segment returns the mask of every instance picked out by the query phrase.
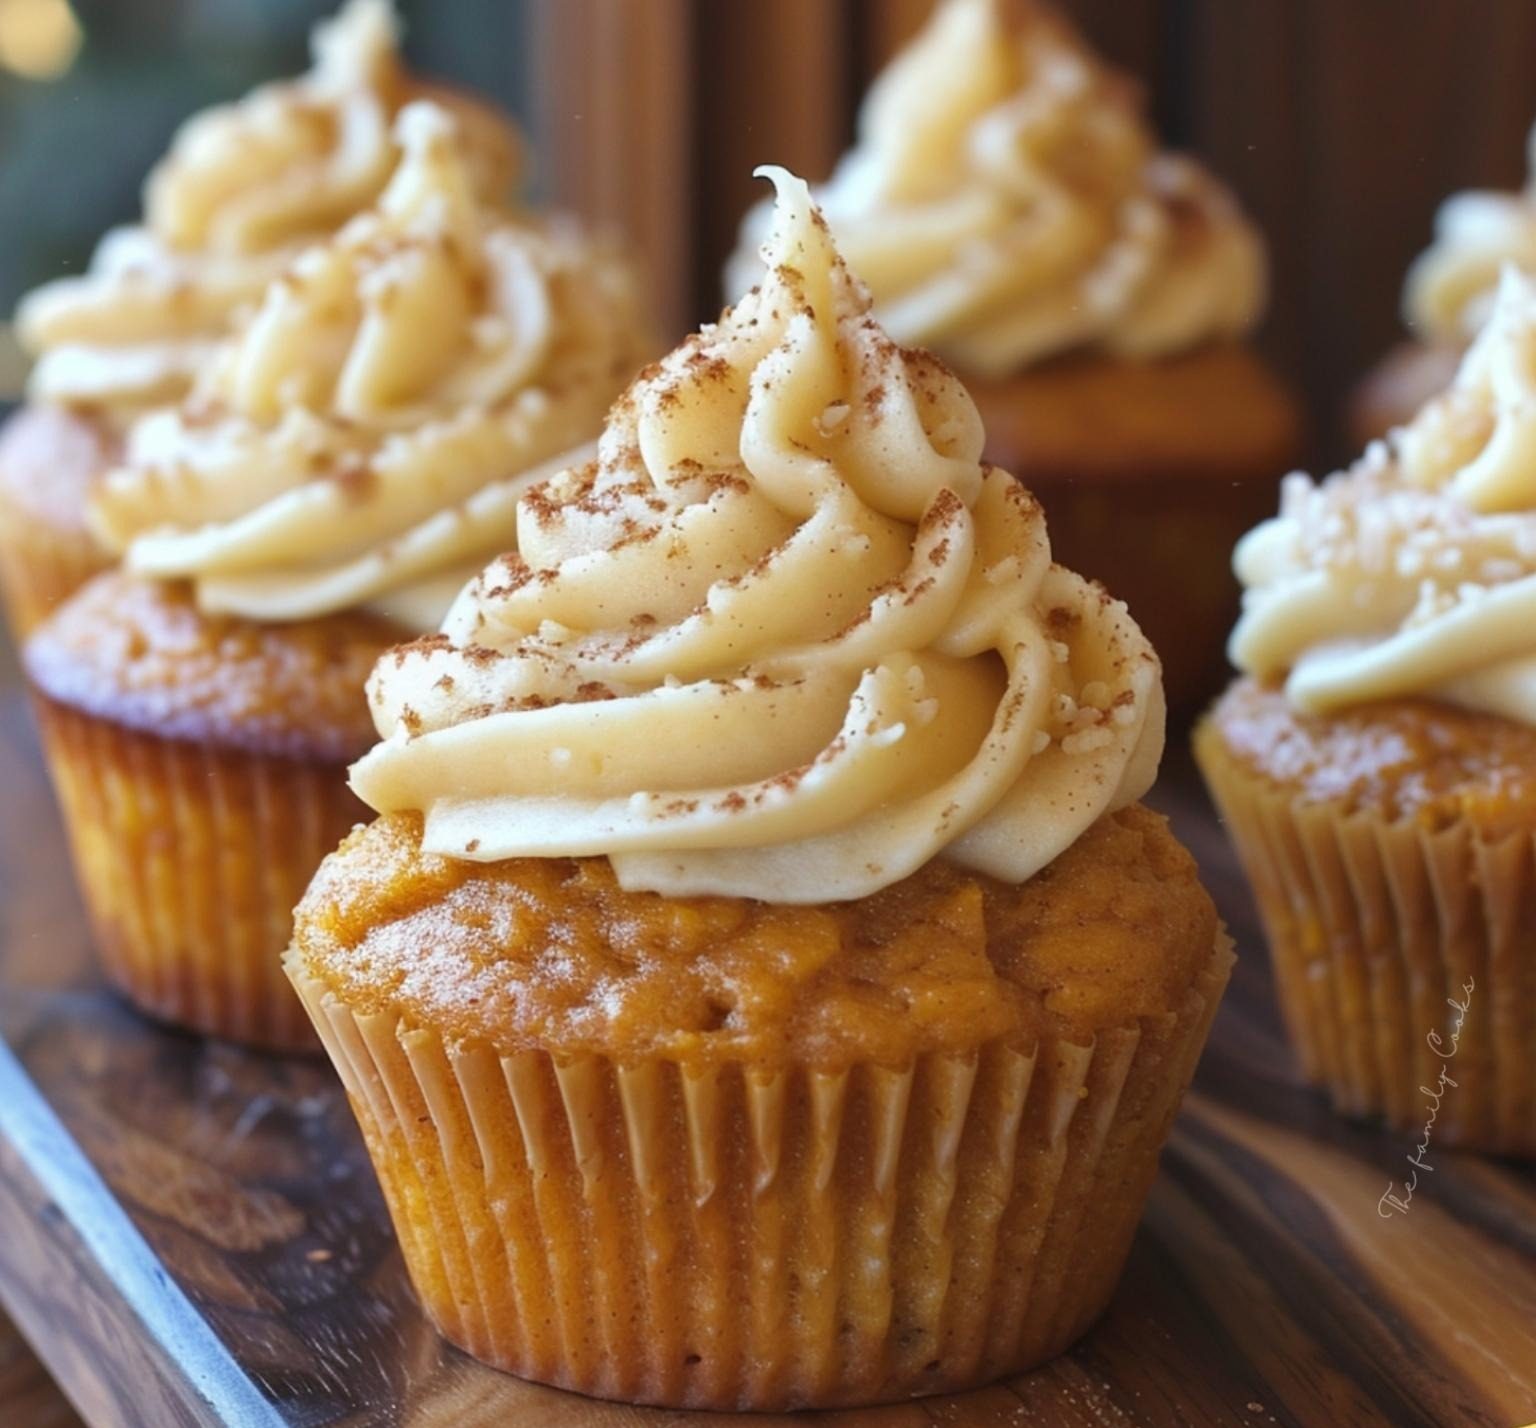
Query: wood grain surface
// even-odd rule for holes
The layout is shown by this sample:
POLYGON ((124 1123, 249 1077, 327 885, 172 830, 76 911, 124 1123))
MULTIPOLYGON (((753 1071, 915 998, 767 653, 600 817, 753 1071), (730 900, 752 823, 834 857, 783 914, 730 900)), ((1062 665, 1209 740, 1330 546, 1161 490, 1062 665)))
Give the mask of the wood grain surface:
POLYGON ((9 1428, 81 1428, 81 1421, 14 1325, 0 1314, 0 1423, 9 1428))
MULTIPOLYGON (((318 1061, 272 1061, 154 1029, 122 1007, 95 982, 57 825, 20 698, 0 694, 0 1102, 0 1296, 93 1425, 380 1425, 425 1428, 512 1424, 549 1428, 717 1428, 736 1419, 609 1406, 519 1382, 478 1366, 444 1344, 417 1313, 369 1167, 330 1069, 318 1061)), ((1340 1121, 1298 1083, 1276 1023, 1250 909, 1220 832, 1177 758, 1160 795, 1199 856, 1238 938, 1242 961, 1196 1085, 1167 1153, 1123 1287, 1106 1317, 1078 1348, 1043 1371, 963 1397, 796 1419, 837 1428, 905 1428, 928 1424, 1022 1428, 1513 1428, 1536 1421, 1536 1177, 1529 1168, 1443 1153, 1407 1217, 1379 1218, 1376 1201, 1401 1168, 1406 1141, 1340 1121)), ((765 1428, 789 1419, 744 1420, 765 1428)))

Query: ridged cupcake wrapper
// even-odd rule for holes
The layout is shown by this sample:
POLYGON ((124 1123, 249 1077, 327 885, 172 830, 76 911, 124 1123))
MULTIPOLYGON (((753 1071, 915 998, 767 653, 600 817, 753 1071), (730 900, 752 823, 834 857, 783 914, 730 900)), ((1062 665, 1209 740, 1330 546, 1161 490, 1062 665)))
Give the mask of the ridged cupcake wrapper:
POLYGON ((355 1013, 290 958, 290 972, 347 1089, 387 1196, 408 1267, 427 1311, 446 1335, 480 1359, 520 1375, 594 1395, 670 1406, 765 1410, 873 1402, 972 1385, 1044 1360, 1069 1345, 1105 1306, 1123 1265, 1158 1158, 1231 967, 1225 937, 1177 1011, 1101 1035, 1089 1047, 1048 1040, 1026 1052, 991 1043, 968 1056, 927 1054, 903 1070, 863 1064, 838 1073, 741 1065, 697 1066, 456 1046, 389 1013, 355 1013))
POLYGON ((0 510, 0 589, 9 626, 18 643, 83 584, 110 565, 110 557, 84 532, 53 533, 33 520, 15 529, 6 529, 8 512, 0 510))
POLYGON ((1523 1156, 1536 1155, 1536 829, 1488 840, 1465 821, 1438 831, 1330 802, 1302 802, 1247 769, 1227 753, 1216 727, 1207 724, 1196 739, 1202 769, 1252 884, 1266 930, 1282 1012, 1306 1076, 1328 1090, 1336 1107, 1345 1114, 1382 1116, 1394 1127, 1422 1132, 1430 1122, 1434 1143, 1523 1156))
POLYGON ((291 937, 292 911, 320 862, 364 812, 348 790, 341 765, 311 764, 156 738, 37 696, 33 700, 52 777, 65 818, 75 868, 106 977, 138 1008, 157 1019, 202 1033, 276 1050, 314 1049, 314 1032, 281 968, 281 955, 291 937))

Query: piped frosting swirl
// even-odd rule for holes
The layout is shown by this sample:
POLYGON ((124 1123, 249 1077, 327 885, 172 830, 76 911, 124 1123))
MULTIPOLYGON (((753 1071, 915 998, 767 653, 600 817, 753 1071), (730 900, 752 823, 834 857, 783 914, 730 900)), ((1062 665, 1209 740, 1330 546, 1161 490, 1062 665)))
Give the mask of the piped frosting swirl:
POLYGON ((1499 286, 1500 270, 1509 262, 1528 272, 1536 273, 1536 129, 1533 125, 1527 144, 1530 175, 1525 189, 1517 193, 1470 191, 1452 195, 1436 213, 1432 243, 1410 266, 1404 290, 1404 317, 1411 328, 1426 339, 1457 345, 1468 343, 1486 323, 1499 286))
POLYGON ((1053 859, 1102 813, 1135 800, 1152 781, 1163 738, 1158 661, 1121 604, 1052 561, 1040 507, 1009 475, 981 463, 983 429, 966 391, 936 358, 897 346, 869 315, 869 295, 843 264, 802 182, 771 169, 779 197, 762 286, 638 378, 612 411, 595 461, 560 473, 520 500, 517 554, 498 559, 460 597, 439 635, 388 654, 369 688, 382 743, 353 768, 353 787, 379 811, 423 810, 426 850, 486 861, 519 856, 608 855, 623 886, 680 894, 732 894, 794 904, 856 898, 896 881, 938 853, 1000 878, 1021 881, 1053 859))
POLYGON ((1452 386, 1385 442, 1376 442, 1352 468, 1316 485, 1300 474, 1286 478, 1279 515, 1243 538, 1234 565, 1245 588, 1244 610, 1229 649, 1238 668, 1267 680, 1284 680, 1289 698, 1304 711, 1324 713, 1382 699, 1425 697, 1536 724, 1536 282, 1512 268, 1506 268, 1490 320, 1466 355, 1452 386))
POLYGON ((509 121, 470 100, 433 91, 407 75, 396 51, 396 27, 388 0, 351 0, 337 17, 315 28, 313 69, 297 79, 265 85, 238 102, 212 109, 189 119, 145 184, 143 224, 114 230, 101 241, 86 274, 49 283, 23 299, 16 320, 22 344, 37 357, 28 389, 32 399, 127 409, 175 400, 187 391, 236 313, 254 303, 303 246, 332 232, 378 197, 400 157, 390 134, 395 115, 409 100, 435 92, 458 120, 477 188, 486 199, 505 201, 521 167, 520 141, 509 121))
MULTIPOLYGON (((922 32, 877 79, 862 108, 857 144, 817 196, 847 260, 875 294, 878 317, 897 341, 927 344, 966 373, 1002 377, 1048 357, 1081 348, 1148 359, 1249 330, 1264 302, 1265 266, 1261 242, 1228 193, 1191 159, 1158 153, 1129 83, 1100 63, 1061 17, 1030 0, 943 0, 922 32)), ((749 215, 726 284, 738 294, 757 278, 753 250, 769 219, 763 207, 749 215)))
POLYGON ((137 574, 192 580, 204 610, 288 621, 369 603, 420 629, 434 628, 460 585, 513 538, 516 495, 548 463, 595 437, 606 409, 647 349, 631 270, 617 254, 560 220, 539 222, 484 203, 477 194, 471 159, 448 112, 423 100, 403 110, 395 124, 401 162, 376 206, 294 261, 239 330, 219 348, 197 390, 180 406, 150 413, 131 427, 125 463, 102 483, 91 512, 97 533, 137 574))

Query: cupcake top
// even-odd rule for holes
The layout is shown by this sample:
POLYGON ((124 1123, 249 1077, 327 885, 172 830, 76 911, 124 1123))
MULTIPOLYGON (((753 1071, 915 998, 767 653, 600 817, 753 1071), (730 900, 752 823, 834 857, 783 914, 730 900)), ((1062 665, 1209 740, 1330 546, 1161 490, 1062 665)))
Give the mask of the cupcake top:
POLYGON ((515 495, 539 467, 595 436, 608 405, 645 354, 646 341, 632 274, 621 257, 560 219, 539 221, 484 202, 476 193, 473 156, 448 110, 418 100, 395 121, 400 164, 377 202, 328 241, 304 252, 266 291, 259 306, 213 356, 193 393, 180 406, 147 413, 131 427, 124 463, 103 480, 90 512, 97 535, 139 575, 191 579, 204 611, 288 621, 365 605, 420 630, 434 628, 462 583, 513 539, 515 495))
POLYGON ((1152 782, 1163 739, 1158 661, 1122 604, 1052 561, 1040 507, 1008 474, 982 464, 983 429, 967 392, 936 358, 897 346, 869 315, 869 295, 843 264, 803 182, 769 169, 779 193, 762 286, 638 378, 612 410, 596 458, 526 492, 518 505, 518 554, 499 558, 460 597, 440 634, 389 653, 369 683, 382 743, 353 768, 353 786, 376 810, 424 812, 424 851, 477 860, 607 854, 623 888, 811 903, 853 899, 894 883, 937 854, 1012 883, 1028 879, 1105 812, 1133 802, 1152 782))
MULTIPOLYGON (((32 399, 115 409, 175 400, 187 390, 236 311, 255 301, 302 246, 333 231, 379 195, 399 157, 390 133, 395 114, 411 98, 432 92, 405 73, 396 49, 396 27, 388 0, 351 0, 337 17, 314 30, 312 70, 297 79, 265 85, 240 101, 199 114, 185 124, 145 185, 143 222, 107 234, 84 275, 51 282, 25 297, 16 315, 20 339, 38 358, 28 386, 32 399)), ((439 96, 458 118, 478 190, 498 200, 509 193, 520 166, 520 141, 509 120, 459 96, 439 96)))
POLYGON ((1523 192, 1516 193, 1472 191, 1455 194, 1443 203, 1435 216, 1433 241, 1409 268, 1404 295, 1404 315, 1411 328, 1424 339, 1459 345, 1469 342, 1486 322, 1497 291, 1502 267, 1510 261, 1526 271, 1536 272, 1536 130, 1534 126, 1528 140, 1528 161, 1531 175, 1523 192))
POLYGON ((1329 712, 1375 700, 1422 697, 1536 724, 1536 283, 1507 267, 1489 321, 1466 355, 1451 387, 1385 442, 1374 443, 1353 467, 1316 485, 1300 474, 1285 479, 1279 515, 1246 536, 1237 549, 1234 566, 1245 589, 1244 612, 1231 640, 1231 659, 1240 669, 1268 681, 1283 680, 1291 702, 1308 712, 1329 712))
MULTIPOLYGON (((943 0, 922 32, 874 83, 860 114, 858 142, 817 197, 849 263, 872 289, 879 318, 896 340, 929 345, 966 373, 999 378, 1058 354, 1085 348, 1137 359, 1164 356, 1249 330, 1260 316, 1266 288, 1262 243, 1227 191, 1190 159, 1158 152, 1131 84, 1099 62, 1060 16, 1028 0, 943 0)), ((758 275, 752 251, 769 220, 765 208, 747 215, 741 247, 726 271, 729 291, 742 292, 758 275)))

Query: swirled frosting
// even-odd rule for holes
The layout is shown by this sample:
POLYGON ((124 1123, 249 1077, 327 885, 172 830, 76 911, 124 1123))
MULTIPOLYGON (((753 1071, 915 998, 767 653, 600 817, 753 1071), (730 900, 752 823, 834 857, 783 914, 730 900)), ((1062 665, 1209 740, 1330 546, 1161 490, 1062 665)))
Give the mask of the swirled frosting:
POLYGON ((1451 196, 1436 213, 1432 244, 1411 264, 1405 284, 1404 315, 1409 326, 1424 338, 1459 345, 1469 342, 1486 323, 1505 263, 1513 263, 1526 272, 1536 272, 1536 130, 1533 126, 1527 144, 1531 176, 1524 191, 1517 193, 1470 191, 1451 196))
MULTIPOLYGON (((1136 358, 1155 358, 1250 329, 1261 313, 1266 280, 1262 243, 1225 189, 1187 158, 1158 153, 1127 82, 1098 62, 1061 18, 1040 6, 1009 0, 944 0, 918 38, 878 77, 862 108, 858 142, 817 197, 847 259, 873 292, 881 322, 898 341, 928 345, 965 372, 1000 377, 1067 350, 1090 349, 1136 358)), ((752 250, 769 219, 761 207, 744 222, 742 244, 727 270, 727 286, 738 294, 758 278, 752 250)))
POLYGON ((479 200, 453 117, 422 100, 396 120, 401 162, 376 206, 297 259, 270 287, 247 323, 222 346, 194 394, 178 407, 151 412, 131 427, 125 463, 105 478, 91 509, 95 531, 136 573, 191 580, 204 610, 290 621, 367 603, 424 630, 435 627, 460 585, 513 540, 516 495, 547 463, 596 436, 606 408, 645 355, 645 335, 631 273, 620 256, 560 221, 537 223, 479 200))
POLYGON ((1504 273, 1493 314, 1465 358, 1451 387, 1384 443, 1375 443, 1355 466, 1316 485, 1299 474, 1286 479, 1279 515, 1243 538, 1234 563, 1245 590, 1244 611, 1231 641, 1230 656, 1240 669, 1268 680, 1285 679, 1288 696, 1303 710, 1323 713, 1383 698, 1427 697, 1536 724, 1536 284, 1510 267, 1504 273))
POLYGON ((522 496, 518 513, 519 554, 498 559, 460 597, 439 635, 385 655, 369 685, 382 743, 352 769, 355 790, 379 811, 423 810, 426 849, 487 862, 517 856, 608 855, 624 887, 804 903, 857 898, 898 880, 939 852, 971 868, 1019 882, 1053 859, 1101 814, 1135 800, 1152 781, 1163 738, 1159 664, 1122 604, 1052 561, 1040 507, 1010 476, 982 464, 982 425, 967 392, 935 357, 898 347, 870 317, 868 293, 841 261, 803 182, 770 169, 779 194, 763 286, 639 377, 612 411, 594 462, 568 470, 522 496))
MULTIPOLYGON (((396 29, 388 0, 352 0, 337 17, 314 31, 314 68, 298 79, 265 85, 237 103, 212 109, 189 119, 145 184, 143 224, 114 230, 102 240, 85 275, 50 282, 24 298, 16 318, 21 341, 37 357, 28 388, 33 399, 127 409, 177 399, 190 387, 235 313, 254 302, 304 245, 333 231, 379 196, 399 156, 390 134, 394 116, 409 99, 430 92, 405 74, 396 51, 396 29)), ((510 122, 459 96, 443 96, 459 121, 481 193, 500 201, 509 192, 520 165, 520 144, 510 122)))

